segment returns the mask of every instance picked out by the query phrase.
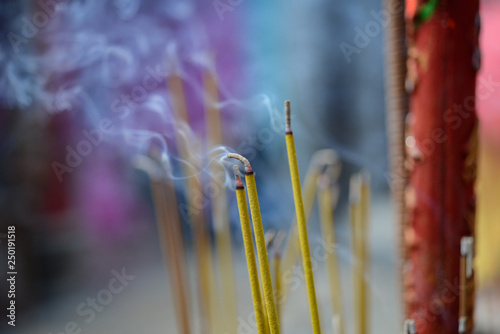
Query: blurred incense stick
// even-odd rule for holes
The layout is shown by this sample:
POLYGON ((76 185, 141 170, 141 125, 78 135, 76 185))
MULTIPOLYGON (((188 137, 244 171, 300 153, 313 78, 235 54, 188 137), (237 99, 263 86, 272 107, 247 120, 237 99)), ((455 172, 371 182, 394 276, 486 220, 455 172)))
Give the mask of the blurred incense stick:
POLYGON ((364 172, 352 176, 350 181, 350 213, 351 235, 352 239, 351 246, 353 258, 352 262, 353 268, 354 301, 356 333, 361 334, 366 334, 368 331, 369 313, 368 309, 369 297, 369 288, 367 278, 369 275, 369 263, 370 256, 369 251, 368 232, 370 197, 370 190, 369 177, 368 173, 364 172))
MULTIPOLYGON (((323 241, 331 250, 330 245, 335 245, 334 218, 334 210, 338 195, 338 187, 334 188, 337 191, 333 191, 330 178, 328 174, 323 174, 319 179, 318 202, 319 206, 321 229, 323 241)), ((336 334, 345 334, 342 305, 342 294, 340 274, 338 263, 337 254, 335 251, 330 252, 326 251, 325 258, 329 281, 330 295, 334 317, 336 320, 334 323, 336 334)))
MULTIPOLYGON (((228 202, 226 189, 222 188, 217 192, 216 196, 212 198, 212 217, 214 228, 215 239, 217 256, 220 270, 219 275, 221 297, 223 309, 220 313, 224 315, 224 330, 229 333, 237 332, 237 309, 236 290, 234 274, 230 225, 228 215, 228 202)), ((216 75, 213 71, 206 70, 203 79, 205 94, 205 105, 206 125, 207 145, 209 149, 223 144, 223 138, 221 129, 222 123, 218 106, 218 87, 216 75)), ((225 174, 223 166, 218 163, 211 163, 211 175, 215 178, 225 174)))
POLYGON ((361 249, 360 245, 361 241, 361 192, 361 180, 359 175, 355 174, 350 178, 349 201, 351 236, 351 255, 353 291, 354 311, 355 333, 360 334, 364 334, 365 322, 363 315, 364 314, 362 303, 363 277, 361 253, 361 249))
POLYGON ((360 297, 361 316, 362 334, 368 333, 368 325, 370 321, 369 316, 370 313, 369 308, 370 299, 369 301, 370 292, 369 281, 370 263, 369 238, 370 200, 370 176, 367 171, 363 171, 360 175, 360 196, 361 194, 360 203, 360 237, 359 244, 361 275, 362 275, 360 285, 361 288, 360 297))
POLYGON ((174 297, 174 307, 177 317, 178 325, 182 334, 190 334, 191 332, 189 301, 189 294, 188 277, 186 265, 186 258, 184 253, 183 236, 181 231, 175 189, 171 181, 166 176, 163 165, 156 159, 141 155, 134 158, 134 165, 148 174, 150 180, 157 221, 159 236, 163 252, 163 256, 169 273, 171 286, 171 291, 174 297))
POLYGON ((282 249, 282 245, 287 234, 283 231, 279 231, 276 237, 274 244, 274 259, 275 285, 275 295, 276 305, 278 320, 281 324, 281 305, 283 301, 282 297, 281 284, 281 263, 282 249))

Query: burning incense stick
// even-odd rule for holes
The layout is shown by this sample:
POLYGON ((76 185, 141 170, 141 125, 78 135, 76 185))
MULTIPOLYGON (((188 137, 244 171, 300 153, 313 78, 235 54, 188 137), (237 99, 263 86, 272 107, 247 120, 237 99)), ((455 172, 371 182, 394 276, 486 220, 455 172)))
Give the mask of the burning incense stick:
POLYGON ((294 197, 298 228, 302 254, 303 263, 308 294, 313 332, 315 334, 321 333, 319 314, 316 299, 312 266, 309 245, 307 229, 300 183, 300 179, 296 155, 294 138, 291 127, 291 118, 290 101, 285 101, 286 119, 286 141, 289 164, 294 197))
POLYGON ((190 334, 191 330, 190 326, 189 291, 187 276, 187 270, 185 264, 185 258, 182 233, 180 229, 180 221, 178 216, 176 194, 173 185, 165 176, 160 165, 148 156, 137 156, 134 162, 137 168, 146 172, 150 179, 160 239, 166 264, 170 269, 166 271, 170 274, 171 289, 175 302, 174 308, 176 311, 178 324, 182 334, 190 334))
POLYGON ((235 165, 234 169, 236 181, 236 193, 242 233, 250 283, 254 309, 256 317, 257 328, 258 334, 266 334, 266 325, 263 312, 264 310, 262 303, 256 260, 255 261, 254 247, 251 227, 247 204, 247 199, 245 193, 244 187, 239 174, 239 167, 235 165))
MULTIPOLYGON (((216 197, 213 198, 212 209, 212 218, 214 226, 216 249, 220 271, 219 275, 223 306, 223 311, 225 323, 225 331, 230 333, 237 332, 237 310, 236 291, 233 266, 233 261, 231 239, 231 234, 227 208, 228 204, 227 193, 225 189, 221 189, 216 197)), ((205 98, 206 118, 206 130, 208 147, 214 147, 223 144, 219 109, 217 105, 218 97, 218 87, 215 73, 206 71, 204 75, 205 98)), ((225 172, 221 164, 212 164, 211 169, 212 175, 219 175, 225 172)))
POLYGON ((272 281, 269 263, 267 256, 267 251, 265 243, 265 239, 256 186, 255 177, 251 166, 248 160, 239 154, 230 153, 227 157, 237 159, 243 163, 245 170, 248 195, 253 226, 255 235, 256 245, 264 295, 264 299, 267 313, 269 317, 268 321, 271 334, 276 334, 280 333, 276 310, 272 281))
POLYGON ((403 334, 417 334, 417 332, 415 322, 414 320, 408 319, 409 320, 405 320, 403 334))
MULTIPOLYGON (((317 189, 317 180, 323 169, 327 168, 332 177, 332 182, 336 180, 340 174, 340 161, 336 152, 331 149, 323 149, 314 153, 306 175, 304 183, 303 201, 305 214, 308 222, 312 211, 317 189)), ((292 271, 293 267, 301 256, 300 243, 296 218, 295 218, 291 225, 292 229, 286 243, 284 250, 284 255, 281 261, 280 277, 285 277, 285 274, 292 271)), ((281 284, 281 298, 284 302, 289 291, 290 286, 290 282, 284 281, 281 284)))
MULTIPOLYGON (((321 228, 324 243, 328 245, 335 244, 334 221, 334 204, 336 201, 333 197, 330 178, 326 173, 318 180, 319 186, 318 201, 319 205, 321 228)), ((326 258, 326 264, 328 272, 330 285, 330 293, 333 312, 336 319, 334 326, 336 326, 335 333, 340 334, 344 334, 344 329, 342 312, 342 299, 340 275, 336 253, 332 254, 327 251, 326 258)), ((336 196, 338 197, 338 187, 337 192, 336 196)))
POLYGON ((472 333, 473 322, 472 319, 472 311, 473 277, 474 238, 472 237, 462 237, 461 241, 460 274, 460 290, 459 313, 459 328, 458 333, 463 334, 468 333, 466 334, 472 333))

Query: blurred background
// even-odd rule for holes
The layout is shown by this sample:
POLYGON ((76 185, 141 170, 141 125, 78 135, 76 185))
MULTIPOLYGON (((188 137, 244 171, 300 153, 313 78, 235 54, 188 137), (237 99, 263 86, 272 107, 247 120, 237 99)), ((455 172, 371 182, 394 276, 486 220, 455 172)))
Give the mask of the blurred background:
MULTIPOLYGON (((152 145, 158 148, 173 187, 184 245, 193 318, 200 317, 196 308, 198 293, 193 231, 185 209, 190 207, 188 191, 190 177, 209 183, 212 165, 220 165, 226 171, 222 183, 227 196, 226 210, 230 228, 239 333, 256 333, 248 319, 252 306, 230 163, 223 158, 227 152, 238 152, 250 159, 256 175, 265 230, 290 231, 295 213, 285 146, 283 101, 291 100, 298 161, 302 179, 306 174, 313 154, 319 149, 335 149, 342 167, 338 180, 339 198, 335 213, 336 244, 343 289, 344 310, 348 331, 352 330, 351 258, 347 203, 350 175, 363 170, 370 172, 372 192, 369 238, 371 263, 370 286, 370 333, 400 333, 402 313, 398 267, 397 236, 390 191, 384 84, 384 26, 381 0, 327 1, 248 1, 240 0, 188 1, 118 0, 96 1, 44 0, 34 1, 5 0, 0 3, 0 144, 0 205, 2 213, 0 247, 5 255, 7 226, 15 226, 17 271, 16 292, 16 327, 7 326, 4 315, 0 324, 0 333, 74 333, 136 333, 177 333, 176 306, 169 267, 165 268, 149 174, 137 166, 138 157, 147 155, 152 145), (214 125, 206 113, 207 77, 217 79, 216 107, 220 112, 220 141, 208 140, 214 125), (378 24, 378 33, 368 36, 362 48, 351 49, 369 21, 378 24), (179 96, 186 102, 187 115, 179 115, 179 96), (112 280, 121 282, 124 289, 114 289, 109 285, 112 280)), ((484 233, 493 254, 499 254, 498 198, 500 158, 499 111, 500 95, 497 90, 478 102, 482 144, 480 168, 480 190, 487 194, 479 205, 478 219, 497 224, 484 233)), ((482 66, 480 77, 500 85, 500 51, 496 38, 500 13, 499 1, 483 1, 482 66)), ((283 333, 310 332, 305 285, 301 279, 282 306, 283 333)), ((326 265, 320 261, 315 274, 323 331, 332 334, 326 265)), ((200 207, 212 245, 216 241, 212 197, 204 193, 200 207)), ((498 284, 498 261, 486 259, 482 281, 490 297, 498 284)), ((499 333, 493 314, 499 314, 492 298, 483 309, 481 322, 486 333, 499 333)), ((320 226, 316 206, 310 220, 311 249, 321 246, 320 226)), ((1 269, 1 300, 3 311, 8 303, 4 289, 7 273, 1 269)), ((1 255, 1 268, 6 268, 6 256, 1 255)), ((218 278, 219 290, 225 289, 218 278)))

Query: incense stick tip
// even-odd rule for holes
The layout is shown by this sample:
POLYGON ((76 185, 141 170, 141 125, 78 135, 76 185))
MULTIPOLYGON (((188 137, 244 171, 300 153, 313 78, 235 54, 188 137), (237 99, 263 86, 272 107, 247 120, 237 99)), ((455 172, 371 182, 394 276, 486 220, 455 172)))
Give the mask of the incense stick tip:
POLYGON ((286 124, 286 132, 287 134, 291 134, 292 133, 291 124, 291 111, 290 102, 291 101, 287 100, 285 102, 285 106, 286 124))
POLYGON ((233 169, 236 182, 236 189, 243 189, 244 187, 243 183, 241 179, 239 166, 237 165, 233 165, 233 169))
POLYGON ((241 155, 236 153, 229 153, 228 155, 227 153, 227 158, 233 158, 238 160, 243 163, 243 164, 245 168, 245 173, 248 175, 253 173, 253 170, 248 159, 247 159, 241 155))

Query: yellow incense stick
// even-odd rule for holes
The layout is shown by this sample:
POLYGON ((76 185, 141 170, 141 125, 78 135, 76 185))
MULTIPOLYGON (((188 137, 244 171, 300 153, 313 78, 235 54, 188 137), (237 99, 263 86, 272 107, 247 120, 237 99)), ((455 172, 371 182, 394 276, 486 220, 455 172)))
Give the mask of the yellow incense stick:
POLYGON ((309 246, 307 228, 304 210, 300 183, 300 179, 296 155, 294 138, 291 128, 291 120, 290 101, 285 101, 286 117, 286 143, 293 191, 295 203, 295 205, 302 255, 304 269, 310 309, 313 332, 315 334, 321 333, 319 314, 316 299, 312 266, 309 246))
MULTIPOLYGON (((323 175, 320 180, 320 186, 318 198, 322 236, 324 243, 328 245, 335 245, 334 220, 334 199, 333 199, 330 179, 327 175, 323 175)), ((326 254, 326 265, 329 278, 330 294, 333 312, 337 320, 338 318, 336 333, 339 334, 344 334, 343 315, 340 273, 338 263, 337 254, 328 252, 326 254)))
POLYGON ((280 322, 281 324, 281 303, 280 299, 281 291, 281 286, 280 267, 281 255, 277 255, 275 252, 274 261, 275 283, 275 290, 276 310, 279 324, 280 322))
MULTIPOLYGON (((270 229, 265 233, 266 250, 267 249, 269 255, 271 249, 273 249, 273 245, 277 234, 274 230, 270 229)), ((277 315, 278 313, 278 306, 276 296, 275 294, 276 290, 274 290, 274 293, 276 309, 277 315)), ((268 255, 268 259, 273 269, 275 268, 273 260, 274 259, 270 259, 268 255)), ((265 310, 265 314, 264 314, 267 322, 268 324, 269 315, 268 317, 267 310, 265 310)), ((269 334, 270 329, 268 325, 267 327, 267 331, 269 334)), ((271 278, 273 278, 272 272, 271 274, 271 278)), ((278 319, 278 324, 279 322, 279 317, 278 319)))
MULTIPOLYGON (((317 179, 323 168, 328 167, 328 171, 332 174, 332 181, 337 179, 340 173, 340 161, 336 152, 331 149, 323 149, 314 153, 305 178, 303 189, 303 200, 305 216, 308 222, 312 211, 317 189, 317 179)), ((283 278, 288 276, 293 271, 293 267, 301 257, 300 242, 296 221, 296 217, 291 224, 292 230, 288 238, 284 249, 284 253, 280 261, 281 293, 280 295, 283 303, 285 302, 291 286, 290 280, 283 280, 283 278)))
POLYGON ((368 242, 369 220, 370 196, 370 178, 368 172, 365 171, 360 174, 360 192, 361 196, 360 203, 360 246, 359 244, 360 251, 361 281, 360 285, 361 289, 360 296, 360 312, 362 331, 361 333, 367 333, 368 329, 367 327, 369 322, 369 283, 367 279, 369 273, 370 263, 369 240, 368 242))
POLYGON ((242 233, 248 270, 253 303, 256 319, 258 334, 266 334, 266 321, 263 314, 264 310, 262 303, 257 267, 255 257, 253 240, 249 214, 248 212, 247 201, 243 184, 239 175, 239 171, 237 166, 235 166, 236 188, 236 193, 242 233))
POLYGON ((360 334, 364 333, 365 321, 362 302, 363 278, 361 252, 361 245, 362 241, 360 236, 361 232, 361 193, 360 195, 361 185, 360 178, 358 174, 351 176, 350 183, 349 204, 350 214, 351 238, 351 259, 352 265, 353 285, 355 329, 355 333, 360 334))
POLYGON ((275 285, 275 295, 277 314, 279 323, 281 324, 281 308, 283 301, 282 297, 282 293, 281 262, 282 252, 281 250, 283 241, 284 241, 286 234, 284 231, 280 231, 277 235, 274 245, 274 259, 275 285))
POLYGON ((263 227, 254 173, 248 160, 239 154, 230 153, 227 158, 234 158, 239 160, 244 164, 246 177, 247 189, 255 237, 260 270, 264 295, 265 306, 267 311, 270 334, 276 334, 280 333, 279 325, 277 317, 276 308, 274 298, 274 294, 270 269, 265 241, 265 237, 263 227))
MULTIPOLYGON (((225 189, 221 189, 213 199, 212 210, 212 217, 213 221, 217 256, 220 270, 219 275, 220 285, 219 289, 222 295, 223 309, 220 313, 224 315, 224 331, 232 333, 237 331, 237 310, 236 291, 233 266, 233 261, 231 239, 231 234, 227 209, 228 205, 227 193, 225 189)), ((211 148, 222 144, 221 120, 218 105, 217 107, 218 95, 218 87, 215 73, 207 71, 204 75, 205 98, 206 118, 206 130, 208 147, 211 148)), ((221 164, 212 164, 211 169, 212 175, 224 175, 224 170, 221 164)))

